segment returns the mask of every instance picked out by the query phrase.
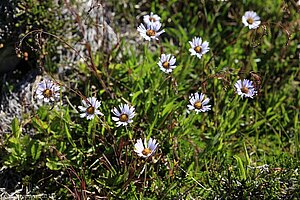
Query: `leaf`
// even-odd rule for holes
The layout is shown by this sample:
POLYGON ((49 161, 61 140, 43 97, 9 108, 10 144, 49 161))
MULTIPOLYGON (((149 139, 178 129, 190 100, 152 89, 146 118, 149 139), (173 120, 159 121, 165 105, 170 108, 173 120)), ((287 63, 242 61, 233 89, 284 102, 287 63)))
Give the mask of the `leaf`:
POLYGON ((89 121, 88 125, 87 138, 88 136, 87 140, 88 138, 88 143, 92 145, 95 138, 95 132, 97 119, 95 116, 93 119, 89 121))
POLYGON ((21 130, 18 119, 16 118, 14 118, 12 122, 12 132, 16 138, 19 138, 21 133, 21 130))
POLYGON ((247 149, 245 142, 243 144, 245 153, 246 161, 247 161, 247 165, 250 165, 250 159, 247 149))
POLYGON ((245 169, 243 165, 242 161, 240 157, 236 155, 232 156, 235 158, 237 162, 237 166, 240 174, 241 179, 246 180, 246 174, 245 169))
POLYGON ((231 125, 229 130, 233 129, 234 127, 239 121, 240 120, 243 113, 248 102, 248 100, 247 98, 244 102, 243 106, 239 109, 239 112, 237 116, 235 116, 235 118, 232 124, 231 125))
POLYGON ((67 107, 64 118, 67 122, 70 122, 71 120, 69 112, 69 107, 67 107))
POLYGON ((45 106, 41 106, 41 108, 40 106, 37 112, 37 113, 39 117, 39 119, 44 120, 48 117, 48 111, 46 107, 45 106))
POLYGON ((258 128, 260 125, 261 127, 261 125, 266 123, 266 119, 262 119, 262 120, 256 122, 252 127, 254 129, 258 128))
POLYGON ((66 135, 68 140, 75 149, 76 147, 76 145, 73 140, 68 128, 67 124, 65 122, 65 126, 64 127, 66 135))
POLYGON ((177 106, 174 102, 175 101, 171 101, 171 102, 167 104, 162 112, 162 116, 165 116, 165 114, 169 114, 172 110, 175 110, 177 106))
POLYGON ((46 166, 51 170, 60 170, 62 167, 62 163, 60 163, 56 161, 51 160, 47 158, 46 166))
POLYGON ((42 149, 42 145, 39 141, 35 141, 35 143, 34 141, 31 147, 31 155, 32 157, 35 161, 38 160, 41 154, 42 149))
POLYGON ((48 124, 45 122, 44 122, 40 119, 36 117, 34 117, 33 119, 32 117, 32 122, 33 126, 39 130, 40 132, 44 132, 48 127, 48 124))
POLYGON ((134 105, 135 103, 135 101, 140 94, 142 94, 142 93, 141 89, 140 91, 135 92, 132 97, 132 101, 134 105))

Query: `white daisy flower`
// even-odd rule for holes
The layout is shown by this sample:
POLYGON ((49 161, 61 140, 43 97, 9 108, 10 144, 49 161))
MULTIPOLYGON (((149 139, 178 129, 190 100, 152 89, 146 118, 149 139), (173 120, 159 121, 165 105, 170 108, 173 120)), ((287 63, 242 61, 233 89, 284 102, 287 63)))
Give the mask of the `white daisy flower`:
POLYGON ((203 93, 200 93, 200 96, 198 92, 195 93, 190 95, 189 100, 189 101, 191 105, 187 105, 188 109, 191 110, 195 110, 197 114, 200 112, 205 112, 211 110, 211 105, 206 105, 209 103, 210 99, 206 97, 203 93))
POLYGON ((140 157, 147 158, 153 155, 155 152, 157 148, 158 144, 155 139, 150 138, 147 144, 146 138, 145 137, 144 141, 144 143, 143 145, 142 139, 138 139, 136 144, 135 145, 135 150, 134 150, 140 157))
POLYGON ((155 39, 158 40, 158 38, 161 34, 165 32, 164 30, 159 31, 161 27, 161 23, 159 22, 155 23, 150 23, 146 25, 146 27, 142 24, 139 25, 137 29, 141 36, 147 40, 150 41, 151 39, 155 39))
POLYGON ((60 86, 56 85, 53 81, 49 80, 42 80, 38 85, 38 87, 36 91, 37 97, 37 98, 41 100, 43 99, 44 102, 48 102, 57 100, 59 98, 60 94, 60 86))
POLYGON ((99 101, 94 97, 90 97, 85 100, 82 100, 82 105, 84 106, 78 106, 78 107, 82 113, 80 115, 81 118, 87 117, 86 118, 89 120, 93 119, 95 115, 99 115, 103 116, 103 112, 102 114, 98 109, 100 107, 101 103, 101 101, 99 101))
POLYGON ((150 15, 145 15, 143 18, 145 24, 155 23, 160 22, 160 18, 161 19, 157 14, 153 14, 151 11, 150 15))
POLYGON ((166 73, 171 73, 174 68, 176 68, 175 61, 176 63, 176 58, 170 54, 164 55, 166 54, 162 54, 159 62, 157 63, 162 71, 166 73))
POLYGON ((242 81, 243 80, 239 80, 234 84, 236 85, 234 85, 238 94, 239 95, 243 98, 244 97, 248 97, 253 98, 253 96, 255 96, 257 92, 256 92, 254 87, 252 81, 245 79, 242 81))
POLYGON ((116 121, 117 127, 119 127, 121 125, 125 126, 134 121, 132 119, 135 115, 135 111, 134 113, 135 108, 126 104, 125 105, 121 104, 122 105, 119 105, 120 112, 115 106, 112 110, 112 112, 116 117, 112 117, 113 120, 116 121))
POLYGON ((297 5, 300 6, 300 0, 298 0, 297 5))
POLYGON ((243 21, 244 26, 248 26, 250 30, 251 29, 257 29, 259 27, 260 23, 261 23, 260 18, 257 14, 256 12, 252 11, 249 11, 245 12, 245 13, 242 18, 242 23, 243 21))
POLYGON ((202 44, 202 38, 200 37, 194 37, 192 41, 189 41, 189 42, 191 46, 192 47, 188 50, 191 52, 191 55, 196 55, 200 60, 202 56, 202 55, 207 53, 209 50, 210 49, 208 45, 210 44, 206 41, 205 40, 202 44))

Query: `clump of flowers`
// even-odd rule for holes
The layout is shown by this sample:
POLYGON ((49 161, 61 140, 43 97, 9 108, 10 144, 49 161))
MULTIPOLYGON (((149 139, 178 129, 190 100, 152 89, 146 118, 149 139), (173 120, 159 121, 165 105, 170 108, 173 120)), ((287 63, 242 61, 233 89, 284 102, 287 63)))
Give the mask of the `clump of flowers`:
POLYGON ((255 96, 257 92, 254 87, 252 81, 245 79, 243 80, 239 80, 234 84, 236 85, 234 85, 238 94, 239 95, 243 98, 244 97, 248 97, 253 98, 253 96, 255 96))
POLYGON ((151 11, 150 15, 145 15, 143 18, 145 24, 156 23, 160 23, 160 19, 161 19, 157 14, 153 14, 151 11))
POLYGON ((138 139, 136 144, 135 145, 135 150, 134 150, 140 157, 147 158, 153 155, 155 152, 158 146, 158 144, 155 139, 150 138, 147 144, 146 138, 145 137, 144 142, 143 144, 142 139, 138 139))
POLYGON ((202 93, 199 94, 198 92, 195 93, 190 95, 189 99, 190 105, 187 105, 188 109, 191 110, 195 110, 197 114, 200 112, 205 112, 211 110, 211 105, 208 105, 208 104, 210 100, 207 96, 202 93))
POLYGON ((200 37, 195 37, 191 40, 193 41, 189 41, 191 48, 189 50, 191 53, 191 55, 196 55, 200 60, 202 56, 202 55, 206 54, 209 50, 210 49, 209 47, 209 43, 206 41, 202 42, 202 38, 200 37))
POLYGON ((102 114, 98 109, 100 107, 101 103, 101 101, 99 101, 94 97, 90 97, 85 100, 82 100, 82 105, 84 106, 78 106, 78 107, 82 113, 80 115, 81 118, 87 117, 86 118, 89 120, 93 119, 96 116, 94 115, 99 115, 103 116, 103 112, 102 114))
POLYGON ((162 71, 166 73, 171 73, 174 68, 176 68, 175 62, 176 64, 176 58, 170 54, 162 54, 159 62, 157 63, 162 71))
POLYGON ((161 24, 160 22, 154 23, 150 22, 148 25, 147 23, 145 28, 144 24, 140 24, 137 29, 141 36, 147 40, 150 41, 152 39, 159 40, 158 38, 161 34, 165 32, 164 30, 159 31, 161 28, 161 24))
POLYGON ((37 97, 39 99, 44 101, 45 102, 55 101, 55 100, 59 99, 60 95, 59 90, 60 92, 60 86, 59 86, 52 81, 46 79, 42 81, 38 84, 38 87, 36 91, 37 97))
POLYGON ((161 28, 160 18, 157 14, 153 14, 151 11, 150 15, 145 15, 143 18, 145 25, 141 23, 138 27, 137 29, 141 36, 147 40, 149 41, 152 39, 158 40, 158 38, 161 34, 165 32, 164 30, 160 30, 161 28))
POLYGON ((242 18, 242 23, 243 21, 244 26, 249 27, 249 29, 257 29, 259 27, 260 23, 261 23, 260 18, 257 14, 256 12, 252 11, 249 11, 245 12, 245 13, 242 18))
POLYGON ((113 120, 116 121, 117 127, 122 126, 120 125, 126 126, 130 123, 131 123, 134 121, 132 120, 135 115, 135 108, 126 104, 121 104, 122 105, 119 105, 120 112, 115 106, 112 110, 112 113, 117 117, 112 117, 113 120))

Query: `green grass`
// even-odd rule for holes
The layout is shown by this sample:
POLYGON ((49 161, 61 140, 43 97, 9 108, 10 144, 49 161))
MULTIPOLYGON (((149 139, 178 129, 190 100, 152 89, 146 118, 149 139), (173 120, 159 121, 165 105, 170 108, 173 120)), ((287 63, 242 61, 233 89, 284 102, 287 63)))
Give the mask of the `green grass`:
MULTIPOLYGON (((38 185, 41 189, 34 192, 49 193, 55 192, 57 196, 83 198, 104 197, 114 199, 255 199, 296 199, 300 194, 299 175, 298 171, 300 142, 299 108, 300 102, 299 75, 299 21, 299 6, 289 1, 255 1, 238 2, 200 1, 154 1, 150 4, 136 3, 142 10, 136 9, 134 2, 130 1, 127 12, 122 9, 121 3, 111 1, 107 6, 114 6, 117 23, 124 19, 128 27, 128 31, 137 32, 135 27, 142 22, 142 16, 151 11, 161 16, 165 32, 158 42, 141 40, 133 44, 127 42, 128 38, 121 38, 118 47, 112 50, 109 55, 93 52, 92 56, 101 78, 84 63, 78 63, 76 67, 78 74, 75 90, 87 97, 94 95, 103 102, 99 110, 105 115, 90 121, 81 118, 75 109, 80 103, 80 96, 67 88, 60 99, 66 103, 54 107, 45 105, 40 107, 30 118, 30 125, 37 131, 33 137, 21 132, 22 125, 15 119, 12 124, 12 131, 1 150, 2 159, 1 165, 9 167, 16 173, 29 176, 32 185, 38 185), (111 109, 121 103, 128 102, 136 108, 136 115, 133 123, 126 127, 117 128, 111 118, 111 109), (211 100, 212 110, 205 113, 186 113, 189 95, 195 92, 204 92, 211 100), (144 137, 157 139, 159 147, 155 155, 147 160, 138 157, 133 150, 136 140, 144 137), (248 78, 260 85, 260 92, 252 99, 242 99, 235 93, 234 84, 239 78, 248 78), (196 35, 209 42, 210 51, 200 59, 190 56, 188 42, 196 35), (170 75, 164 74, 157 65, 161 52, 175 54, 177 67, 170 75), (258 30, 248 30, 241 22, 242 15, 248 10, 254 10, 261 18, 262 24, 258 30), (108 87, 104 89, 100 79, 108 87), (260 80, 255 80, 255 74, 259 76, 260 80), (69 103, 65 101, 67 95, 69 103)), ((63 85, 70 84, 56 79, 63 85)), ((49 69, 56 64, 48 63, 49 69)))

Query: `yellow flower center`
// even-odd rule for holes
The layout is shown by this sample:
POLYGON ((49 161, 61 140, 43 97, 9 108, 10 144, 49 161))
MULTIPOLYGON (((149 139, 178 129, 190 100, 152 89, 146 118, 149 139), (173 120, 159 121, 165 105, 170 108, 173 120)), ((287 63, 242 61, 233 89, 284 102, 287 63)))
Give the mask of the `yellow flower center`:
POLYGON ((146 35, 150 37, 153 36, 155 36, 156 32, 155 31, 150 29, 151 30, 147 30, 146 33, 146 35))
POLYGON ((166 62, 163 62, 162 66, 166 69, 169 69, 170 67, 170 63, 168 61, 164 61, 166 62))
POLYGON ((150 154, 151 152, 152 151, 148 148, 145 148, 142 152, 142 154, 146 156, 150 154))
POLYGON ((254 21, 253 18, 248 18, 247 20, 248 24, 253 24, 254 21))
POLYGON ((127 122, 128 120, 128 115, 126 114, 122 114, 119 118, 121 122, 127 122))
POLYGON ((198 53, 200 53, 202 50, 201 46, 197 46, 193 49, 198 53))
POLYGON ((242 92, 248 94, 249 90, 248 88, 243 86, 241 89, 242 92))
POLYGON ((52 90, 48 89, 45 89, 43 92, 44 97, 49 98, 53 95, 53 94, 52 90))
POLYGON ((202 108, 202 103, 199 101, 195 103, 194 106, 197 110, 198 109, 202 108))
POLYGON ((89 106, 86 110, 87 113, 90 114, 94 114, 95 110, 96 109, 92 106, 89 106))
POLYGON ((151 18, 150 16, 149 21, 154 22, 156 22, 156 19, 152 17, 151 18))

